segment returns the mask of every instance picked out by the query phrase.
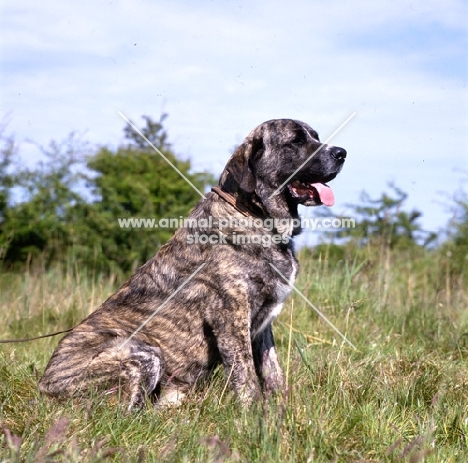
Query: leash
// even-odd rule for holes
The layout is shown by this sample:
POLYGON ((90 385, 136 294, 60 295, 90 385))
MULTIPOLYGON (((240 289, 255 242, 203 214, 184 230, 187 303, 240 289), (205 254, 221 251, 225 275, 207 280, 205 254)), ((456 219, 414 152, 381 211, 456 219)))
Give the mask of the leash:
POLYGON ((67 333, 73 330, 73 328, 69 329, 52 333, 40 336, 35 337, 18 339, 0 340, 0 344, 15 343, 29 342, 30 341, 46 338, 62 334, 67 333))

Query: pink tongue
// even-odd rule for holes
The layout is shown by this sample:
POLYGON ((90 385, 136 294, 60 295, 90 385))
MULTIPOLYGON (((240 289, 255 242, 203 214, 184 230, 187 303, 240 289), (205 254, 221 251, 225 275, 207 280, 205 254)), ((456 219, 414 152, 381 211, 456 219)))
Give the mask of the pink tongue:
POLYGON ((314 184, 310 184, 317 192, 322 203, 327 206, 333 206, 334 202, 335 202, 334 195, 332 190, 329 186, 322 183, 312 183, 314 184))

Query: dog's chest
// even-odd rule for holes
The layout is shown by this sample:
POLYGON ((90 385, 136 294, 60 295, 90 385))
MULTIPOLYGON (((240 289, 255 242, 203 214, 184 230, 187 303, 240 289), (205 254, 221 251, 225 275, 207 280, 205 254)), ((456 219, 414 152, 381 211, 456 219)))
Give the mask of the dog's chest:
POLYGON ((296 261, 292 260, 292 270, 287 281, 285 281, 286 275, 277 273, 276 284, 272 298, 273 302, 265 305, 260 316, 259 324, 258 328, 253 331, 253 337, 260 333, 279 316, 283 307, 284 300, 287 298, 292 291, 298 268, 296 261))
POLYGON ((291 293, 295 280, 297 272, 297 264, 294 264, 292 270, 291 274, 287 282, 285 280, 283 274, 277 282, 275 291, 278 304, 281 305, 289 294, 291 293))

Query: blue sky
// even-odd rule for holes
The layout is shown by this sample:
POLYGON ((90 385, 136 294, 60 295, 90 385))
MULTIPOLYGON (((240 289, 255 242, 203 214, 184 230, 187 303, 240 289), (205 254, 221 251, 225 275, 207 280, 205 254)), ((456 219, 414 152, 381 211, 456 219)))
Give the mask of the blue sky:
POLYGON ((448 223, 450 198, 468 179, 468 2, 459 0, 335 1, 188 1, 60 1, 5 0, 0 7, 0 116, 9 119, 8 131, 15 134, 27 163, 38 158, 38 148, 28 140, 47 146, 50 140, 62 140, 74 129, 94 144, 117 145, 122 139, 124 122, 118 114, 119 110, 139 125, 143 113, 156 118, 163 112, 170 114, 165 123, 175 151, 192 161, 195 169, 207 169, 219 175, 232 149, 257 125, 267 119, 289 117, 309 122, 325 139, 356 110, 356 116, 330 142, 346 148, 349 154, 343 173, 332 183, 336 198, 335 213, 345 212, 347 203, 356 203, 362 189, 378 197, 391 180, 409 194, 407 207, 423 211, 423 225, 434 232, 448 223))

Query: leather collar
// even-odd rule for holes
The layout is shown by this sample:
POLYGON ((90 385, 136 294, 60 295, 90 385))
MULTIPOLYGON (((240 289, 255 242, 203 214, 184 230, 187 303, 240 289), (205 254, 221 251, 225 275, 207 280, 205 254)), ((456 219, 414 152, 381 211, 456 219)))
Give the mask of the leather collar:
POLYGON ((246 217, 250 216, 258 218, 258 216, 254 214, 248 209, 244 206, 238 202, 236 198, 230 194, 222 190, 217 186, 215 186, 210 189, 223 199, 230 204, 240 213, 246 217))

